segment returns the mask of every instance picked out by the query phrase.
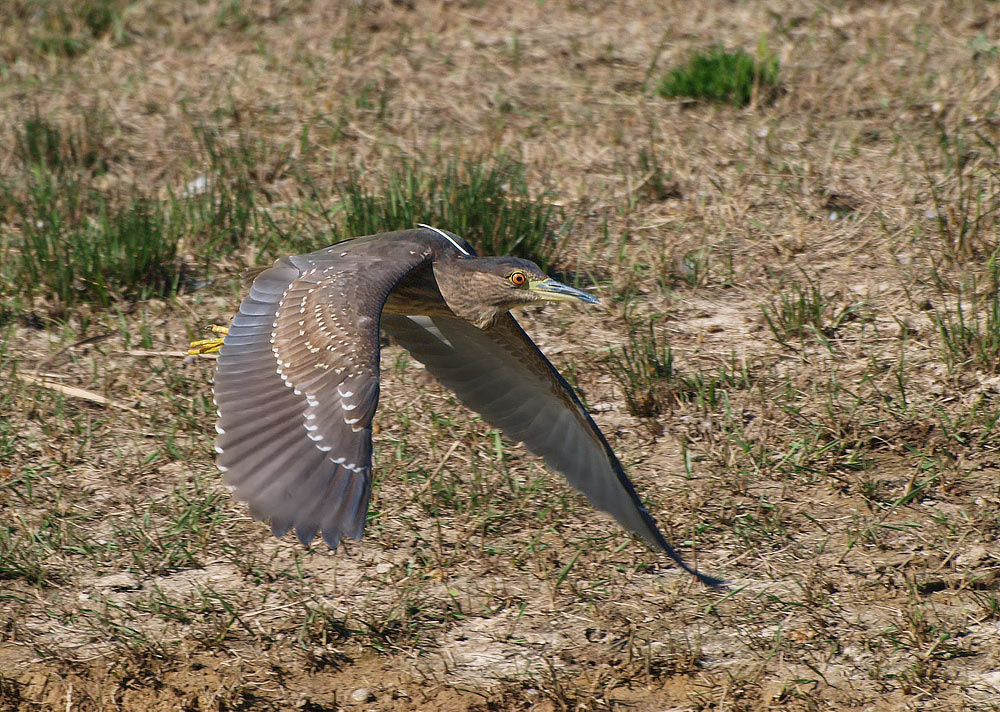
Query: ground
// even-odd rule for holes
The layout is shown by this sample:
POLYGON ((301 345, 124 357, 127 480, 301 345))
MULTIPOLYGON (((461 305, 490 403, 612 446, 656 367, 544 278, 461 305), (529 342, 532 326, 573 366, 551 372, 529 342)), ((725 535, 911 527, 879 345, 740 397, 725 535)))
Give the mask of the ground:
POLYGON ((1000 302, 998 296, 1000 6, 992 2, 527 2, 350 2, 194 0, 72 3, 15 1, 0 11, 0 134, 12 138, 0 152, 0 252, 5 285, 0 295, 0 710, 189 710, 960 710, 1000 708, 1000 462, 994 429, 1000 415, 1000 302), (375 178, 400 165, 500 155, 522 163, 532 194, 556 204, 566 221, 551 270, 602 297, 601 307, 547 306, 518 315, 526 330, 580 392, 666 534, 699 569, 729 580, 728 590, 710 591, 619 530, 520 446, 502 439, 392 345, 383 350, 383 394, 377 418, 374 494, 365 539, 333 551, 273 537, 227 491, 213 466, 212 359, 185 359, 186 344, 236 311, 242 270, 289 252, 324 247, 343 221, 340 192, 345 175, 375 178), (36 289, 21 267, 29 235, 53 222, 25 208, 30 183, 72 161, 111 206, 142 196, 158 205, 188 205, 210 185, 216 193, 188 216, 171 263, 181 269, 177 290, 95 296, 77 280, 36 289), (779 59, 778 87, 761 87, 745 108, 658 94, 663 74, 717 44, 779 59), (658 348, 670 347, 674 372, 646 391, 649 413, 632 413, 615 354, 649 347, 649 323, 658 348), (60 129, 56 157, 27 148, 28 125, 60 129), (248 211, 220 214, 243 199, 248 211))

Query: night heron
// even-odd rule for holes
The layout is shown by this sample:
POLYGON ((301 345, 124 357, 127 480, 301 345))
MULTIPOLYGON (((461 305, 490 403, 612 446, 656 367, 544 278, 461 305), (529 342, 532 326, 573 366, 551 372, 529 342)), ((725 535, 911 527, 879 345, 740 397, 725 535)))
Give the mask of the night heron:
POLYGON ((599 303, 595 297, 550 278, 533 262, 511 257, 479 257, 465 240, 447 231, 425 227, 352 239, 313 253, 282 258, 256 276, 220 347, 214 391, 218 412, 217 464, 238 499, 247 502, 254 517, 269 520, 274 534, 280 537, 292 529, 306 546, 319 534, 334 549, 343 537, 362 538, 371 489, 372 421, 379 397, 380 327, 470 408, 559 471, 600 510, 709 586, 722 583, 694 570, 673 550, 640 500, 610 446, 574 392, 509 313, 510 309, 544 301, 599 303))

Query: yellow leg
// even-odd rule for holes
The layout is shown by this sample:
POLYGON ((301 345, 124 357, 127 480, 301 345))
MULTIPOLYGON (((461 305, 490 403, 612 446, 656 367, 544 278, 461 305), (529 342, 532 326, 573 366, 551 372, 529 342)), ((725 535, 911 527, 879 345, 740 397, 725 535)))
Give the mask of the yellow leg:
POLYGON ((228 327, 213 325, 210 328, 213 333, 222 334, 223 338, 212 338, 192 341, 189 345, 189 354, 194 355, 217 353, 221 348, 224 340, 224 335, 228 334, 228 327))

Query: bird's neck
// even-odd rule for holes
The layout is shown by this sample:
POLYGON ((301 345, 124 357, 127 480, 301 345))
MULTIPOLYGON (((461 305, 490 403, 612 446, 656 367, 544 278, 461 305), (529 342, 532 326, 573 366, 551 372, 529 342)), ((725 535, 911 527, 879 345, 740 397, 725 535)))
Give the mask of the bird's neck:
POLYGON ((480 291, 477 287, 475 265, 476 258, 456 258, 443 261, 434 265, 434 274, 438 288, 446 304, 456 316, 469 322, 482 330, 493 326, 506 309, 485 302, 478 296, 480 291))

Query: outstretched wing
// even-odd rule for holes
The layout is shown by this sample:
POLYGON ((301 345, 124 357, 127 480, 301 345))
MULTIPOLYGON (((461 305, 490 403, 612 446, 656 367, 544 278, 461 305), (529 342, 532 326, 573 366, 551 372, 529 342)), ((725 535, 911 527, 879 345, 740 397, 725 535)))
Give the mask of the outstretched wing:
POLYGON ((512 439, 522 441, 530 451, 544 458, 549 466, 565 475, 572 486, 583 493, 595 507, 613 516, 624 528, 640 537, 652 547, 666 552, 677 564, 709 585, 719 585, 723 582, 696 572, 672 549, 641 502, 608 443, 571 388, 508 313, 492 328, 481 330, 461 320, 441 317, 416 317, 384 316, 382 326, 404 347, 464 403, 512 439))
POLYGON ((282 259, 256 277, 234 320, 220 352, 214 390, 218 412, 217 464, 238 498, 248 503, 255 518, 270 519, 273 532, 279 537, 294 527, 299 540, 308 545, 319 531, 332 548, 345 536, 362 538, 371 486, 371 422, 379 397, 379 319, 388 294, 405 275, 429 261, 431 253, 426 240, 410 239, 402 232, 393 240, 352 240, 315 253, 282 259))

